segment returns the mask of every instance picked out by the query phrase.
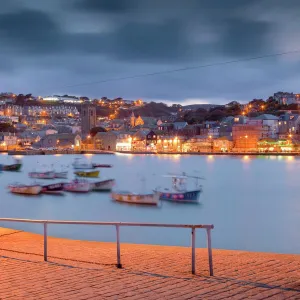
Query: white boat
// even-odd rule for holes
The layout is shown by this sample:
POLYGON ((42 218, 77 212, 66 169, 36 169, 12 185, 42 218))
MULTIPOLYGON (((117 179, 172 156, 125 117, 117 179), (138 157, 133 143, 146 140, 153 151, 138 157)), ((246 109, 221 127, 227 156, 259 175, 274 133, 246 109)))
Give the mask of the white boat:
POLYGON ((197 203, 200 195, 202 191, 202 187, 199 184, 199 180, 204 178, 196 176, 188 175, 184 172, 181 174, 172 174, 163 176, 172 179, 172 188, 163 188, 159 187, 154 191, 160 193, 160 200, 175 202, 188 203, 197 203), (187 188, 187 179, 194 179, 196 180, 194 189, 187 188))
POLYGON ((85 180, 82 180, 76 179, 72 181, 72 182, 64 184, 64 190, 70 192, 82 193, 86 193, 90 191, 91 189, 91 185, 89 181, 85 180))
POLYGON ((115 180, 113 179, 105 179, 107 180, 103 180, 89 183, 91 184, 91 189, 95 191, 111 191, 115 183, 115 180))
POLYGON ((75 158, 74 162, 72 164, 73 168, 76 169, 93 169, 95 168, 94 164, 83 160, 80 158, 75 158))
POLYGON ((9 185, 8 187, 12 193, 23 194, 32 195, 36 195, 40 194, 42 190, 42 186, 40 185, 31 185, 15 184, 11 184, 13 185, 9 185))
POLYGON ((60 172, 54 172, 55 176, 55 178, 61 179, 65 179, 68 178, 68 171, 64 171, 60 172))
POLYGON ((113 191, 111 195, 112 199, 119 202, 124 202, 134 204, 154 205, 158 205, 159 199, 159 193, 147 194, 139 194, 133 193, 126 191, 113 191))
POLYGON ((46 171, 44 172, 31 172, 29 173, 29 177, 39 179, 54 179, 55 177, 55 172, 51 171, 46 171))

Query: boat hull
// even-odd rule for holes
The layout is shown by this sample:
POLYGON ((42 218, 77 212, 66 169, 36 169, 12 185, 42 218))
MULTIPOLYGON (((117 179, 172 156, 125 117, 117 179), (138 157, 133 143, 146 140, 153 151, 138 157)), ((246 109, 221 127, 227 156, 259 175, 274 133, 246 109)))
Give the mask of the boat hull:
POLYGON ((65 179, 68 178, 68 172, 67 171, 65 172, 55 172, 55 178, 61 179, 65 179))
POLYGON ((110 168, 113 166, 109 164, 93 164, 93 167, 96 168, 110 168))
POLYGON ((16 186, 13 185, 9 186, 9 188, 12 193, 28 195, 37 195, 41 193, 42 189, 43 188, 39 185, 29 186, 16 186))
POLYGON ((64 184, 64 188, 63 186, 64 191, 76 193, 87 193, 89 192, 91 188, 90 183, 86 182, 83 183, 83 182, 76 183, 72 182, 73 183, 64 184))
POLYGON ((107 180, 105 180, 97 182, 91 183, 91 189, 94 191, 111 191, 115 183, 115 180, 111 179, 107 180))
POLYGON ((181 192, 159 191, 160 196, 159 197, 160 200, 165 201, 177 202, 186 203, 196 203, 198 202, 201 191, 202 190, 195 190, 191 191, 181 192))
POLYGON ((95 178, 97 178, 98 177, 100 172, 98 171, 92 171, 90 172, 74 172, 74 174, 80 177, 95 178))
POLYGON ((133 204, 150 205, 158 205, 159 199, 159 195, 158 193, 150 194, 136 194, 123 192, 113 192, 111 195, 112 199, 116 201, 121 202, 133 204))
POLYGON ((55 173, 53 172, 30 172, 29 175, 29 177, 37 179, 54 179, 55 177, 55 173))
POLYGON ((2 168, 3 171, 20 171, 21 167, 22 169, 22 164, 14 164, 10 165, 3 165, 2 168))
POLYGON ((42 191, 40 192, 45 193, 59 193, 63 191, 64 189, 64 184, 62 183, 53 183, 55 184, 46 185, 42 186, 42 191))

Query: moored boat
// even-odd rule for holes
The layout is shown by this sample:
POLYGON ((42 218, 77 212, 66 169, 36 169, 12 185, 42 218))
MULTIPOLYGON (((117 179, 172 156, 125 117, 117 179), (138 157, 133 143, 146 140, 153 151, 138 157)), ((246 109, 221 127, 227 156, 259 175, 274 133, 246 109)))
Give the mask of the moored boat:
POLYGON ((13 185, 9 185, 8 187, 12 193, 22 194, 31 195, 36 195, 40 194, 42 190, 42 186, 37 184, 35 185, 31 185, 15 184, 11 184, 13 185))
POLYGON ((52 183, 54 184, 44 185, 42 187, 42 191, 40 192, 45 193, 59 193, 63 191, 64 189, 64 183, 52 183))
POLYGON ((78 172, 74 172, 74 174, 80 177, 96 178, 98 177, 100 172, 98 171, 76 171, 78 172))
POLYGON ((94 191, 111 191, 115 183, 115 180, 113 179, 106 179, 108 180, 103 180, 91 183, 91 189, 94 191))
POLYGON ((127 191, 113 191, 111 195, 112 199, 119 202, 122 202, 134 204, 154 205, 158 205, 159 199, 159 193, 154 192, 153 194, 138 194, 127 191))
POLYGON ((54 172, 55 178, 61 179, 65 179, 68 178, 68 171, 63 171, 61 172, 54 172))
POLYGON ((198 182, 199 179, 204 179, 200 177, 187 175, 186 173, 182 173, 181 175, 166 175, 165 177, 173 178, 172 179, 172 188, 167 188, 163 189, 158 187, 155 191, 159 193, 159 199, 162 200, 174 202, 189 203, 198 203, 199 197, 202 191, 202 189, 198 182), (188 178, 196 179, 196 187, 193 189, 187 189, 187 184, 186 182, 188 178))
POLYGON ((45 172, 31 172, 29 173, 29 177, 39 179, 54 179, 55 177, 55 172, 51 171, 47 171, 45 172))
POLYGON ((6 165, 2 165, 2 170, 5 171, 20 171, 21 167, 22 169, 22 164, 20 163, 15 163, 17 164, 6 165))
POLYGON ((82 193, 86 193, 90 191, 91 187, 90 182, 89 182, 85 180, 80 180, 76 179, 72 181, 72 182, 64 184, 64 190, 69 192, 82 193))
POLYGON ((113 166, 109 164, 94 164, 96 163, 92 164, 94 168, 110 168, 113 166))
POLYGON ((72 164, 73 168, 76 169, 94 169, 96 168, 93 163, 88 162, 83 160, 80 158, 75 158, 74 162, 72 164))

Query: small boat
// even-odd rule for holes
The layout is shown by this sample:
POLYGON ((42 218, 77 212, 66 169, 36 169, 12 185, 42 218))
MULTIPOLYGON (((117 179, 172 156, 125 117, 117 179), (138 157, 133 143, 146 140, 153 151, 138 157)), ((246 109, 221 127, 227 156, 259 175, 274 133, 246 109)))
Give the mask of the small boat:
POLYGON ((6 165, 2 165, 2 170, 5 171, 20 171, 21 167, 22 169, 22 165, 21 163, 17 163, 17 164, 6 165))
POLYGON ((91 190, 91 186, 89 181, 76 179, 71 182, 66 184, 64 184, 64 190, 70 192, 82 193, 86 193, 90 191, 91 190))
POLYGON ((73 168, 76 169, 94 169, 96 168, 93 163, 88 162, 84 161, 80 158, 75 158, 74 162, 72 164, 73 168))
POLYGON ((55 172, 51 171, 47 171, 45 172, 31 172, 29 173, 29 177, 39 179, 54 179, 55 177, 55 172))
POLYGON ((78 172, 74 172, 74 174, 80 177, 96 178, 98 177, 100 172, 98 171, 76 171, 78 172))
POLYGON ((42 187, 42 191, 40 192, 45 193, 59 193, 63 191, 64 189, 64 183, 52 183, 54 184, 44 185, 42 187))
POLYGON ((91 183, 91 189, 94 191, 111 191, 115 183, 115 180, 113 179, 109 179, 105 180, 94 182, 91 183))
POLYGON ((159 199, 162 200, 174 202, 189 203, 198 203, 199 198, 200 194, 202 191, 202 187, 199 185, 198 180, 203 178, 200 177, 187 175, 186 173, 183 173, 179 175, 167 175, 164 177, 168 177, 172 178, 172 188, 170 189, 166 188, 164 189, 158 188, 154 191, 159 193, 160 195, 159 199), (196 188, 192 189, 187 189, 186 185, 187 183, 187 179, 188 179, 191 178, 196 179, 196 188))
POLYGON ((31 195, 36 195, 40 194, 42 190, 42 186, 37 184, 35 185, 31 185, 15 184, 11 184, 13 185, 9 185, 8 187, 12 193, 22 194, 31 195))
POLYGON ((113 191, 111 195, 112 199, 119 202, 124 202, 134 204, 154 205, 158 205, 159 200, 159 196, 160 194, 155 192, 152 194, 139 194, 133 193, 126 191, 113 191))
POLYGON ((60 172, 54 172, 55 176, 55 178, 61 179, 65 179, 68 178, 68 171, 64 171, 60 172))
POLYGON ((92 164, 94 168, 111 168, 112 166, 113 165, 107 164, 92 164))
POLYGON ((22 164, 20 159, 15 159, 15 163, 14 164, 6 165, 1 165, 1 170, 4 171, 20 171, 21 167, 22 169, 22 164))

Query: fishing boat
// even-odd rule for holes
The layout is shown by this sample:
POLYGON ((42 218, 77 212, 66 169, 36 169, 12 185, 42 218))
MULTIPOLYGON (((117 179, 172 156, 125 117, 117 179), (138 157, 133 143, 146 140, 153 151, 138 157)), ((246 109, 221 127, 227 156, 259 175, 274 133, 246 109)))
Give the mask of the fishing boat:
POLYGON ((68 171, 64 171, 60 172, 54 172, 55 176, 55 178, 60 179, 64 179, 68 178, 68 171))
POLYGON ((122 202, 134 204, 154 205, 158 205, 159 199, 159 193, 155 192, 151 194, 140 194, 134 193, 127 191, 113 191, 111 195, 112 199, 119 202, 122 202))
POLYGON ((31 172, 29 173, 29 177, 39 179, 54 179, 55 177, 55 172, 51 171, 46 171, 44 172, 31 172))
POLYGON ((61 193, 64 189, 64 183, 52 183, 54 184, 44 185, 42 187, 42 191, 40 192, 45 193, 61 193))
POLYGON ((91 185, 91 189, 94 191, 111 191, 115 183, 115 180, 113 179, 107 179, 105 180, 98 181, 96 182, 92 182, 91 185))
POLYGON ((22 194, 31 195, 36 195, 40 194, 42 190, 42 186, 38 184, 32 185, 14 184, 10 185, 8 187, 12 193, 22 194))
POLYGON ((73 168, 76 169, 94 169, 96 168, 93 163, 88 162, 83 160, 80 158, 75 158, 74 162, 72 164, 73 168))
POLYGON ((172 179, 172 188, 165 188, 163 189, 159 187, 155 191, 159 193, 160 196, 159 199, 162 200, 174 202, 189 203, 197 203, 199 199, 200 193, 202 192, 202 188, 199 184, 199 180, 204 178, 195 176, 189 175, 183 172, 182 174, 178 175, 168 175, 164 176, 172 179), (195 185, 196 185, 194 189, 187 189, 187 179, 195 179, 196 181, 195 185))
POLYGON ((110 168, 113 166, 109 164, 94 164, 96 163, 92 164, 94 168, 110 168))
POLYGON ((98 177, 100 172, 98 171, 76 171, 78 172, 74 172, 74 174, 80 177, 96 178, 98 177))
POLYGON ((70 192, 82 193, 86 193, 90 191, 91 187, 90 182, 86 181, 88 180, 82 180, 76 179, 71 182, 66 184, 64 184, 64 190, 70 192))

